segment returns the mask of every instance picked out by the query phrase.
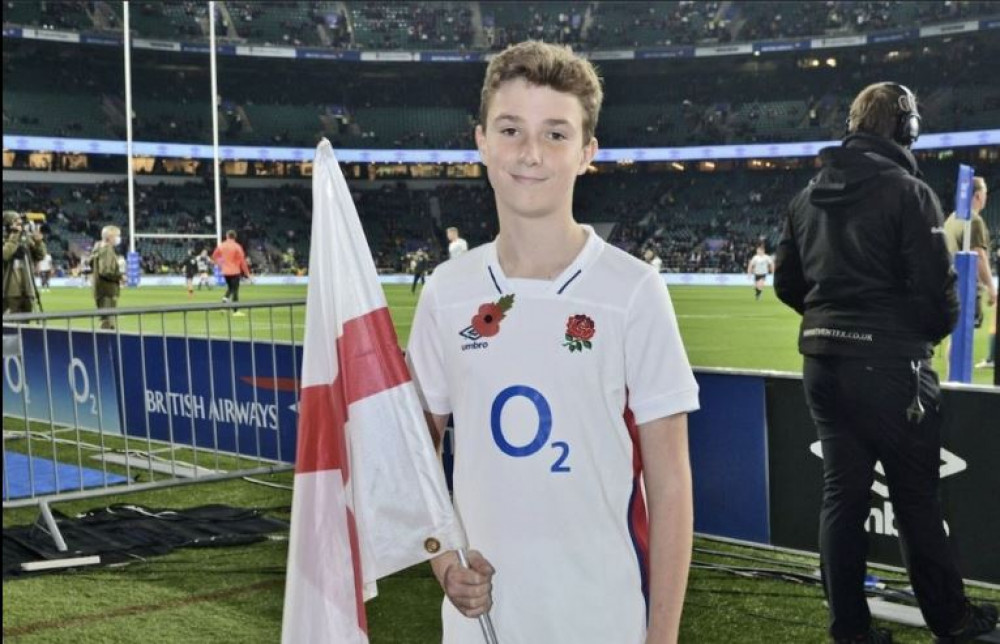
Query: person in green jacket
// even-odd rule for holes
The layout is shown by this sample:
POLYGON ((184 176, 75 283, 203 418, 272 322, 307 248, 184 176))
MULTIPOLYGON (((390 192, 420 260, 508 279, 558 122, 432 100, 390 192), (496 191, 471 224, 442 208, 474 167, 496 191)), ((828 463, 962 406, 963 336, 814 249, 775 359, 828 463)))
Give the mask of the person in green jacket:
MULTIPOLYGON (((98 309, 109 309, 116 308, 123 276, 116 249, 121 240, 121 230, 116 226, 109 225, 102 228, 102 239, 95 246, 91 253, 91 268, 95 302, 98 309)), ((100 327, 104 329, 115 329, 115 321, 113 316, 102 315, 100 327)))
POLYGON ((3 222, 4 238, 2 255, 3 259, 3 313, 31 313, 39 297, 34 282, 32 266, 45 257, 47 250, 41 234, 37 229, 26 231, 21 215, 16 210, 3 211, 3 222))

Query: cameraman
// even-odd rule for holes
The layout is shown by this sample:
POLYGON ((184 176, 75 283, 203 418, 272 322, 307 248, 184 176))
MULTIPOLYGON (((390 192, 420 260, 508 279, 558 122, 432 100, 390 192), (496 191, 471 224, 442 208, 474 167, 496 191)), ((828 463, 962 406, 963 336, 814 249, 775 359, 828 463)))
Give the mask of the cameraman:
POLYGON ((778 298, 803 315, 799 338, 805 395, 822 445, 824 480, 820 525, 821 572, 830 612, 830 632, 836 642, 891 643, 890 632, 873 628, 864 590, 868 538, 865 530, 876 461, 883 466, 897 518, 906 567, 923 617, 940 642, 963 642, 994 629, 997 618, 996 606, 970 604, 943 523, 938 495, 942 416, 938 377, 929 364, 933 346, 950 333, 959 315, 955 279, 942 230, 943 217, 937 197, 922 179, 910 147, 916 141, 921 125, 915 95, 896 83, 876 83, 861 91, 850 106, 847 133, 842 145, 821 150, 822 170, 790 204, 784 232, 778 248, 774 286, 778 298))
POLYGON ((4 237, 3 252, 3 313, 31 313, 38 296, 33 279, 32 266, 46 256, 47 252, 41 233, 31 225, 25 226, 20 214, 15 211, 4 211, 3 216, 4 237))

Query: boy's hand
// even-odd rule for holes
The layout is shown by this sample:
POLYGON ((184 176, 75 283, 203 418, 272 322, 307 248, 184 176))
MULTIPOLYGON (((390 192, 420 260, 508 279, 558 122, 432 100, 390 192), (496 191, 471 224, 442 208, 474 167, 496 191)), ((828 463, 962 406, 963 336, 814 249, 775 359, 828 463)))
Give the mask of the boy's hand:
POLYGON ((493 566, 477 551, 468 551, 469 569, 465 568, 460 564, 456 551, 449 551, 432 560, 432 567, 444 592, 455 607, 466 617, 475 618, 487 613, 492 605, 492 578, 495 573, 493 566))

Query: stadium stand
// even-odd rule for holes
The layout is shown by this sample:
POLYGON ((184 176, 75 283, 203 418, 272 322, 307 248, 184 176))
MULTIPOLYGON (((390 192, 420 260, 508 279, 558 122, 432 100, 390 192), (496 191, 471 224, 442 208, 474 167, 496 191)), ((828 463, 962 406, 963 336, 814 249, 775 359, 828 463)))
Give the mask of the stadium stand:
POLYGON ((588 48, 597 49, 642 47, 700 43, 726 43, 732 39, 730 25, 731 3, 709 2, 599 2, 592 13, 591 26, 585 31, 584 42, 588 48))
POLYGON ((530 38, 565 44, 575 44, 580 42, 588 6, 582 3, 568 2, 481 2, 480 4, 487 47, 494 50, 500 50, 513 43, 530 38))
MULTIPOLYGON (((600 67, 605 78, 606 100, 597 135, 604 147, 660 146, 822 140, 839 137, 856 78, 892 78, 909 85, 919 94, 927 132, 987 128, 997 123, 1000 87, 982 81, 990 60, 1000 55, 1000 47, 985 34, 975 34, 958 43, 940 40, 833 51, 829 60, 793 53, 772 57, 764 64, 739 58, 657 61, 606 61, 600 67)), ((318 61, 230 58, 222 60, 220 79, 222 142, 249 145, 312 146, 321 133, 338 146, 369 148, 470 148, 482 64, 423 64, 418 77, 409 63, 340 63, 334 66, 318 61)), ((6 133, 104 137, 124 135, 124 94, 120 60, 114 49, 13 41, 5 40, 4 128, 6 133), (60 97, 53 94, 51 70, 56 69, 60 97)), ((171 142, 210 142, 209 78, 202 55, 138 51, 134 57, 133 94, 137 139, 171 142)))
MULTIPOLYGON (((652 1, 554 2, 371 2, 239 1, 231 0, 218 2, 217 36, 231 41, 272 45, 391 50, 476 49, 499 50, 512 42, 531 37, 591 49, 723 43, 823 35, 846 35, 983 17, 999 13, 993 1, 858 2, 839 0, 817 3, 791 1, 765 2, 656 2, 652 1)), ((64 30, 121 32, 122 16, 120 3, 100 0, 93 2, 6 2, 4 24, 64 30)), ((202 42, 209 36, 206 4, 188 1, 152 2, 133 3, 132 28, 138 37, 202 42)))
MULTIPOLYGON (((849 99, 865 80, 893 77, 918 91, 926 132, 994 128, 1000 123, 1000 88, 991 79, 990 63, 1000 55, 1000 43, 988 33, 813 52, 708 59, 600 61, 607 96, 597 133, 602 146, 624 148, 836 139, 841 135, 849 99)), ((512 40, 532 36, 597 49, 738 41, 819 34, 840 35, 996 14, 996 5, 988 2, 813 2, 807 12, 797 3, 690 2, 402 3, 380 2, 228 2, 219 3, 220 35, 230 42, 372 49, 497 49, 512 40)), ((220 132, 223 144, 309 147, 324 135, 338 147, 384 149, 471 148, 483 63, 450 64, 413 63, 324 61, 227 56, 220 58, 220 132)), ((742 270, 743 254, 759 241, 774 243, 785 201, 807 180, 811 170, 700 172, 689 166, 682 172, 645 169, 589 174, 579 183, 575 211, 581 221, 613 225, 611 240, 633 253, 656 248, 669 270, 742 270)), ((126 113, 119 48, 4 38, 4 134, 123 139, 126 113)), ((405 255, 422 246, 441 256, 444 226, 457 225, 474 245, 495 235, 492 192, 482 179, 429 186, 381 181, 352 184, 380 268, 405 269, 405 255)), ((138 140, 203 143, 211 141, 210 84, 204 54, 135 49, 133 53, 134 134, 138 140)), ((4 204, 47 211, 56 260, 69 265, 85 255, 103 223, 124 220, 124 185, 117 184, 4 184, 4 204)), ((289 248, 304 262, 307 252, 309 190, 302 187, 225 189, 224 221, 244 234, 255 266, 281 271, 289 248)), ((206 184, 143 186, 137 204, 145 232, 212 232, 213 197, 206 184)), ((5 5, 4 23, 63 29, 99 30, 121 19, 118 3, 13 3, 5 5)), ((203 5, 194 2, 135 2, 132 29, 146 38, 197 40, 206 37, 208 16, 203 5)), ((172 270, 191 242, 143 242, 141 248, 149 271, 172 270)), ((927 170, 945 202, 953 192, 953 163, 933 164, 927 170)), ((1000 200, 992 201, 987 217, 996 230, 1000 200)))
POLYGON ((325 41, 321 33, 321 26, 324 22, 324 16, 329 12, 335 12, 335 3, 329 2, 230 2, 226 5, 237 35, 250 41, 283 46, 324 46, 330 44, 328 35, 325 41))
POLYGON ((403 50, 426 49, 459 50, 471 47, 475 30, 472 21, 472 12, 467 3, 426 2, 352 2, 348 4, 354 35, 354 45, 362 49, 403 50))
MULTIPOLYGON (((752 170, 737 166, 715 171, 686 171, 638 170, 583 175, 575 192, 574 213, 580 222, 612 225, 611 242, 636 255, 652 247, 664 261, 664 270, 675 272, 742 272, 756 245, 762 242, 771 250, 777 242, 787 202, 807 183, 814 170, 806 164, 799 168, 752 170)), ((484 180, 423 185, 419 182, 351 181, 352 193, 378 268, 388 271, 405 271, 407 254, 424 246, 437 258, 445 256, 444 228, 456 225, 473 246, 491 240, 497 233, 493 192, 484 180)), ((284 256, 290 248, 302 267, 308 261, 311 214, 309 185, 301 182, 277 187, 226 187, 223 192, 223 227, 237 229, 257 272, 281 272, 284 256)), ((117 181, 94 184, 4 183, 3 207, 46 212, 53 257, 64 270, 88 251, 106 222, 127 223, 125 182, 117 181)), ((214 233, 213 196, 208 182, 191 182, 179 184, 140 185, 136 195, 136 215, 143 232, 214 233)), ((174 272, 190 248, 212 244, 204 240, 141 240, 139 247, 147 273, 174 272)), ((925 174, 947 211, 954 191, 954 162, 921 161, 925 174)), ((985 216, 995 239, 1000 236, 1000 200, 989 201, 985 216)), ((991 186, 1000 180, 1000 171, 993 165, 980 170, 991 186)))

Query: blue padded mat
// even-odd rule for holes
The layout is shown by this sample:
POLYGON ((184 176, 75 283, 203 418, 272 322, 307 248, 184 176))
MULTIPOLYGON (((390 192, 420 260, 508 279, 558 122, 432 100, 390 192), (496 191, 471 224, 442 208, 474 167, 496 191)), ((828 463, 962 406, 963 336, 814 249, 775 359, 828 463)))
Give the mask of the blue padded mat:
POLYGON ((29 460, 31 464, 31 474, 34 479, 34 492, 35 496, 59 492, 98 487, 105 485, 114 485, 126 482, 127 478, 120 475, 89 468, 84 468, 71 464, 57 464, 48 459, 6 450, 4 454, 3 483, 3 500, 10 500, 32 496, 32 490, 29 478, 29 460))

